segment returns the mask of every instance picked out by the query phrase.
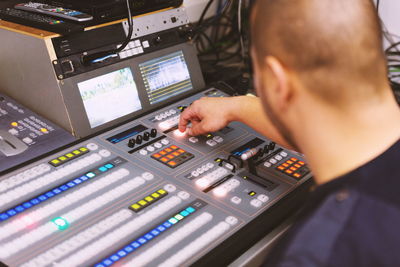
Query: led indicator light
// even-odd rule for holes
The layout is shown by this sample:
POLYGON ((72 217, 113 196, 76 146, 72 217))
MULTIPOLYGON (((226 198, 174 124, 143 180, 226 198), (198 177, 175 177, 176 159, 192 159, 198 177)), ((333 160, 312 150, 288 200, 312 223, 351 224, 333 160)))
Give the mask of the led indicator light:
POLYGON ((67 220, 61 217, 58 217, 52 220, 52 222, 56 225, 59 230, 64 230, 68 228, 69 226, 69 224, 67 220))

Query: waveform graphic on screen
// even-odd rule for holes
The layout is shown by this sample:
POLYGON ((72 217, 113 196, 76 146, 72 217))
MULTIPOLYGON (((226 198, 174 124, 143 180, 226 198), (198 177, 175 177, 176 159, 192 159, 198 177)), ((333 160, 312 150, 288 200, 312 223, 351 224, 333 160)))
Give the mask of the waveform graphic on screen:
POLYGON ((82 98, 89 122, 92 128, 99 126, 113 120, 129 114, 141 109, 142 107, 138 94, 137 88, 130 68, 125 68, 120 70, 103 75, 78 83, 78 87, 82 98))
POLYGON ((190 75, 182 50, 165 56, 150 60, 139 65, 150 103, 154 104, 192 89, 193 87, 190 77, 190 75))

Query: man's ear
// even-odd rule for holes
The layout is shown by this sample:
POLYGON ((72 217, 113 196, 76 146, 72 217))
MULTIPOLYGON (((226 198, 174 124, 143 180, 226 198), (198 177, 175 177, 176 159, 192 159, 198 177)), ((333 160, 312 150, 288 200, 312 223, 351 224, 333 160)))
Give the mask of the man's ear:
POLYGON ((287 108, 290 101, 293 95, 293 89, 290 85, 290 75, 287 69, 283 66, 279 60, 271 56, 267 56, 265 60, 266 65, 269 70, 269 78, 272 82, 270 83, 271 87, 269 88, 270 92, 269 96, 271 101, 275 101, 275 106, 281 110, 285 110, 287 108))

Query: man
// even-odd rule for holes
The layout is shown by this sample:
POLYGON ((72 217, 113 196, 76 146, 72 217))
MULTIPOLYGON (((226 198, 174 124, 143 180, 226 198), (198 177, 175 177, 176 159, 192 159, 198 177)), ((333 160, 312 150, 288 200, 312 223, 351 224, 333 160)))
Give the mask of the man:
POLYGON ((386 77, 386 64, 383 52, 380 26, 373 2, 368 0, 258 0, 252 14, 252 52, 255 85, 259 98, 241 96, 222 99, 205 98, 195 102, 182 113, 178 129, 196 135, 218 130, 234 120, 241 121, 279 143, 304 153, 319 185, 304 208, 296 223, 269 256, 267 266, 400 266, 400 228, 400 110, 396 103, 386 77), (186 126, 189 122, 193 123, 190 129, 186 126))

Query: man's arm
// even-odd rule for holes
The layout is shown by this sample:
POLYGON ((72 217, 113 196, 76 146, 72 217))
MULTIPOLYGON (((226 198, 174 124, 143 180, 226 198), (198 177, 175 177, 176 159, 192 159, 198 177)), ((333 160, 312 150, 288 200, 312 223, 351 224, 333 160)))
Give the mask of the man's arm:
POLYGON ((187 133, 194 136, 217 131, 228 125, 231 121, 238 121, 243 123, 254 129, 256 131, 274 141, 286 147, 290 148, 269 119, 265 114, 260 99, 257 97, 245 96, 240 96, 236 97, 216 98, 202 98, 192 103, 181 115, 179 123, 179 129, 182 133, 187 130, 187 133), (189 122, 193 123, 191 127, 187 127, 189 122))

